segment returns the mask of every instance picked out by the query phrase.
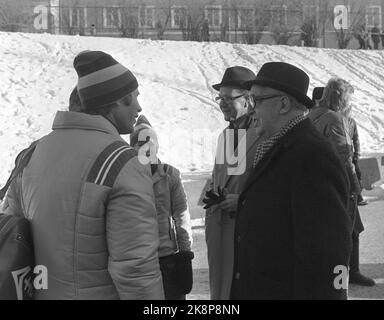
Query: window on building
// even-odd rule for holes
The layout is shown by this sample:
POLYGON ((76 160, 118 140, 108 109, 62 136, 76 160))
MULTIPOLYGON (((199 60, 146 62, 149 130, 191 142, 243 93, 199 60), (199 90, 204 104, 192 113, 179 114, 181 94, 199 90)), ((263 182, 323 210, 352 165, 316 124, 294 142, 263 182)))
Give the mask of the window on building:
POLYGON ((367 28, 372 28, 377 24, 380 29, 382 26, 382 19, 381 6, 367 6, 366 9, 366 24, 367 28))
POLYGON ((285 5, 272 5, 270 11, 270 24, 273 25, 287 25, 287 6, 285 5))
POLYGON ((72 29, 73 28, 87 27, 87 8, 70 8, 69 11, 69 25, 72 29))
POLYGON ((80 9, 76 8, 70 8, 69 11, 69 23, 70 27, 80 27, 80 9))
POLYGON ((154 28, 155 20, 155 7, 153 6, 144 6, 140 8, 140 25, 146 27, 154 28))
POLYGON ((130 26, 128 27, 139 26, 140 16, 141 13, 138 7, 123 7, 122 10, 122 25, 125 27, 130 26))
POLYGON ((238 28, 241 29, 246 29, 254 25, 255 15, 255 10, 252 8, 242 8, 238 10, 238 20, 237 18, 238 24, 238 28))
POLYGON ((185 22, 187 15, 186 11, 187 13, 186 7, 178 6, 176 7, 172 7, 171 12, 171 24, 172 28, 180 28, 185 22))
POLYGON ((109 7, 107 8, 103 8, 103 23, 104 27, 109 28, 119 28, 121 25, 121 8, 115 7, 109 7))
POLYGON ((303 21, 316 21, 318 20, 319 12, 319 7, 314 5, 304 5, 303 8, 303 21))
POLYGON ((217 28, 221 27, 222 21, 222 9, 221 5, 213 5, 209 6, 205 6, 205 17, 208 21, 210 27, 217 28))

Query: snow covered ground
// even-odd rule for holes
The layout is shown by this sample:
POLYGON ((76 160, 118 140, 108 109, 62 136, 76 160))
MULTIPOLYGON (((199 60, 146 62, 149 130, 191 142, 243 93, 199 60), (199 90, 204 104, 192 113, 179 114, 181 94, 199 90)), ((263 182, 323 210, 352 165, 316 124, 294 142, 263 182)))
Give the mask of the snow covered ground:
POLYGON ((315 86, 324 85, 330 77, 339 76, 349 80, 355 87, 356 93, 353 99, 353 114, 358 123, 363 153, 384 152, 384 51, 366 51, 325 49, 279 46, 160 41, 70 36, 58 36, 46 34, 25 34, 0 32, 0 162, 0 186, 4 183, 12 167, 15 155, 34 140, 50 132, 52 121, 56 110, 66 110, 69 95, 78 78, 71 64, 77 53, 84 50, 102 50, 109 53, 132 71, 139 79, 140 100, 144 113, 159 134, 161 147, 160 158, 178 167, 184 172, 212 170, 217 135, 225 126, 218 105, 214 102, 215 92, 210 85, 220 81, 225 68, 236 65, 246 66, 257 72, 263 63, 270 61, 283 61, 294 64, 304 69, 311 78, 309 96, 315 86))

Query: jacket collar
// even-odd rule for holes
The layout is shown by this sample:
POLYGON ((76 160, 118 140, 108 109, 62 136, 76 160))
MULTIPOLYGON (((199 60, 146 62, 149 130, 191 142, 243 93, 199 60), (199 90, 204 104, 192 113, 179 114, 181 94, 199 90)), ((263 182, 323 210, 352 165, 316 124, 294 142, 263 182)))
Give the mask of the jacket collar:
POLYGON ((330 109, 322 107, 317 107, 309 112, 308 117, 310 119, 313 121, 315 121, 321 117, 325 114, 333 111, 330 110, 330 109))
POLYGON ((250 187, 258 178, 268 167, 271 162, 275 159, 282 150, 290 148, 297 140, 299 138, 304 134, 303 131, 307 131, 312 125, 310 119, 305 119, 298 124, 277 142, 275 146, 272 147, 256 166, 253 172, 248 179, 243 190, 242 194, 245 194, 250 187))
POLYGON ((235 120, 230 122, 229 126, 226 128, 231 129, 248 129, 250 125, 251 121, 249 114, 246 114, 235 120))
POLYGON ((120 136, 117 130, 110 121, 101 116, 92 115, 84 114, 86 113, 63 111, 58 111, 55 117, 52 128, 53 130, 62 129, 73 129, 90 130, 99 131, 119 137, 120 136))
POLYGON ((168 169, 168 165, 164 164, 159 160, 158 164, 152 164, 151 167, 151 171, 153 167, 152 177, 153 183, 157 183, 160 180, 167 176, 168 169))

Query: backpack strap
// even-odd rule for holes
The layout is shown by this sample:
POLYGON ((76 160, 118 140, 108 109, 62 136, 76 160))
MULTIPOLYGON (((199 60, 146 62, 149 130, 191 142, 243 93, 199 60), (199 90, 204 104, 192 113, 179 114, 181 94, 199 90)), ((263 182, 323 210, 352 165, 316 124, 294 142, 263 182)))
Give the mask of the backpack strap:
POLYGON ((86 180, 88 182, 103 186, 107 186, 112 188, 113 185, 122 168, 124 167, 127 162, 137 155, 137 152, 124 141, 115 141, 106 147, 99 155, 96 159, 90 171, 86 180))
MULTIPOLYGON (((121 141, 116 141, 105 148, 99 155, 95 161, 88 175, 87 182, 89 182, 110 187, 112 187, 117 177, 121 170, 130 159, 137 155, 136 151, 125 142, 121 141)), ((38 140, 34 142, 27 148, 20 152, 15 161, 15 167, 12 171, 4 187, 0 191, 0 202, 4 199, 8 189, 12 182, 23 170, 28 164, 32 156, 38 142, 38 140)))
POLYGON ((1 202, 4 198, 6 194, 8 189, 12 182, 23 170, 28 164, 32 156, 37 144, 39 140, 37 140, 32 143, 29 147, 21 151, 16 158, 15 162, 15 166, 10 175, 5 185, 0 191, 0 200, 1 202))

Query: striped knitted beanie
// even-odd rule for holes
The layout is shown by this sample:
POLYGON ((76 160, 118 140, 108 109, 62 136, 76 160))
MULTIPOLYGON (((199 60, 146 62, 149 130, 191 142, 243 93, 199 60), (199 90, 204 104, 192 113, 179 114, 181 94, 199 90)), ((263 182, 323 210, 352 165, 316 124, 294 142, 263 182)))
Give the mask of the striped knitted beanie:
POLYGON ((150 123, 144 115, 140 115, 136 123, 134 128, 134 132, 130 135, 130 144, 131 146, 135 146, 138 142, 144 142, 142 143, 149 141, 152 137, 152 140, 156 140, 152 142, 157 143, 157 136, 156 133, 152 127, 150 123), (144 130, 146 131, 141 134, 144 136, 140 136, 140 141, 139 138, 139 134, 144 130))
POLYGON ((116 102, 138 88, 138 83, 136 78, 129 70, 119 63, 111 56, 101 51, 83 51, 75 57, 73 65, 78 75, 78 82, 77 86, 79 94, 83 107, 87 110, 96 109, 107 105, 116 102))

